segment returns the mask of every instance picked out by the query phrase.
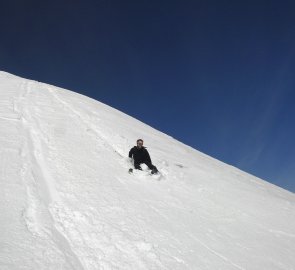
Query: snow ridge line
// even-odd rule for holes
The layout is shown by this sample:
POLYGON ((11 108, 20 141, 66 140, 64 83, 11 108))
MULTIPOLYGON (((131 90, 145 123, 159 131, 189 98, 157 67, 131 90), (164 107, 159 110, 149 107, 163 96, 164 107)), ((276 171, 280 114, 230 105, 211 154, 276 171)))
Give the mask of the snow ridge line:
POLYGON ((71 265, 72 269, 82 270, 84 269, 77 255, 73 252, 67 239, 56 229, 52 215, 49 209, 50 205, 54 202, 59 202, 59 198, 52 183, 54 179, 51 176, 47 168, 44 158, 42 141, 39 139, 42 135, 38 130, 38 121, 32 117, 32 113, 28 109, 26 102, 28 100, 27 97, 30 93, 30 86, 33 82, 24 81, 20 89, 24 89, 24 93, 21 97, 14 101, 14 111, 20 114, 20 118, 26 138, 29 139, 25 141, 21 150, 21 154, 25 161, 21 171, 22 177, 27 189, 28 201, 28 207, 24 210, 23 215, 28 229, 33 235, 53 241, 58 248, 64 255, 67 262, 71 265))

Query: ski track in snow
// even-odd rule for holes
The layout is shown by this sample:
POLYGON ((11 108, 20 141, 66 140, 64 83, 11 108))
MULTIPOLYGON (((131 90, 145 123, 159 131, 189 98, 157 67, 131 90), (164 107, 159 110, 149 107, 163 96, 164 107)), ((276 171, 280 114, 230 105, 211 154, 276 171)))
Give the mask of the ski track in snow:
MULTIPOLYGON (((79 254, 83 258, 88 257, 84 264, 85 264, 87 269, 96 269, 99 267, 109 269, 135 269, 138 267, 141 269, 147 269, 143 263, 138 264, 137 256, 142 253, 152 261, 154 261, 155 266, 151 269, 168 269, 162 265, 161 266, 160 260, 153 250, 153 246, 149 243, 145 241, 130 239, 126 239, 126 234, 121 226, 125 224, 116 225, 115 223, 111 222, 99 224, 98 229, 95 226, 91 225, 91 221, 94 220, 98 214, 95 209, 93 213, 88 210, 86 215, 79 212, 71 213, 71 209, 64 209, 58 208, 56 209, 52 209, 52 211, 59 222, 59 230, 64 233, 68 237, 79 254), (118 264, 111 260, 109 253, 120 257, 124 254, 123 256, 129 257, 128 261, 133 260, 137 263, 135 264, 126 262, 124 266, 124 259, 118 264), (94 253, 99 255, 100 262, 97 264, 97 255, 88 256, 92 247, 94 253), (93 235, 95 239, 90 238, 89 235, 93 235), (76 226, 73 224, 81 224, 80 226, 76 226), (81 242, 78 248, 77 243, 81 242), (68 227, 64 225, 68 223, 68 227), (103 258, 109 258, 106 260, 103 258)), ((92 124, 84 119, 82 115, 63 100, 53 91, 48 89, 58 102, 62 104, 64 108, 68 109, 70 114, 77 118, 89 133, 94 135, 99 140, 119 158, 119 162, 123 162, 127 159, 123 157, 123 153, 120 153, 120 149, 116 149, 92 124)), ((120 207, 116 206, 121 212, 120 207)), ((105 218, 101 217, 101 221, 105 218)))
POLYGON ((93 132, 100 140, 104 142, 106 146, 111 148, 116 153, 121 157, 123 157, 127 154, 124 153, 120 153, 119 151, 121 150, 115 149, 115 148, 110 142, 109 144, 109 140, 107 137, 103 136, 103 133, 98 130, 90 121, 87 121, 85 117, 84 117, 68 103, 60 98, 57 94, 53 89, 48 88, 48 90, 60 103, 64 105, 64 107, 68 109, 70 113, 73 113, 81 122, 87 129, 89 132, 93 132))
POLYGON ((207 249, 215 255, 220 258, 227 263, 231 264, 232 265, 236 268, 241 270, 245 270, 246 269, 236 264, 226 257, 218 252, 214 250, 207 245, 199 239, 192 235, 189 236, 191 237, 201 244, 201 245, 207 249))
MULTIPOLYGON (((0 238, 3 243, 3 250, 0 243, 0 269, 75 269, 79 270, 106 269, 182 269, 217 269, 226 270, 295 269, 294 195, 273 186, 189 148, 131 118, 82 96, 44 84, 7 76, 15 85, 6 84, 10 91, 1 93, 3 97, 0 101, 0 122, 5 128, 0 135, 0 142, 3 147, 0 157, 0 174, 3 187, 1 197, 3 218, 0 219, 0 229, 15 238, 9 242, 4 233, 0 238), (157 177, 136 170, 131 176, 127 171, 130 165, 126 154, 139 134, 144 134, 147 141, 156 146, 151 150, 153 160, 163 174, 157 177), (14 201, 10 191, 12 187, 18 196, 14 201), (9 231, 7 219, 11 220, 12 225, 9 231), (15 210, 11 213, 4 207, 10 207, 15 210), (10 162, 9 157, 15 159, 15 163, 10 162)), ((7 75, 0 73, 0 79, 7 75)))
POLYGON ((53 219, 49 211, 49 207, 52 202, 59 200, 53 186, 54 184, 54 179, 50 176, 43 157, 42 135, 38 131, 38 119, 33 119, 32 109, 28 110, 28 96, 30 93, 30 83, 25 82, 20 88, 24 90, 24 94, 20 98, 14 102, 14 108, 17 113, 22 116, 20 118, 27 140, 24 144, 24 148, 21 150, 23 157, 26 161, 23 165, 21 172, 27 187, 28 206, 23 215, 29 230, 32 234, 44 238, 50 238, 57 246, 61 251, 65 251, 64 254, 70 264, 72 269, 83 269, 83 268, 77 256, 72 251, 65 237, 55 228, 53 219))

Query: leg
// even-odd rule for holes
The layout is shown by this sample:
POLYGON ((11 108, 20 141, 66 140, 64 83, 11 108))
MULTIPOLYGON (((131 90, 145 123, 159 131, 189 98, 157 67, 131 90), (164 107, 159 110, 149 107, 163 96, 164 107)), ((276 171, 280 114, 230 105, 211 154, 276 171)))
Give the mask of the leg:
POLYGON ((142 170, 141 166, 140 168, 140 163, 134 163, 134 165, 135 169, 142 170))
POLYGON ((153 174, 154 173, 158 172, 157 167, 156 169, 156 165, 155 167, 151 162, 144 162, 148 167, 151 171, 152 169, 153 174))

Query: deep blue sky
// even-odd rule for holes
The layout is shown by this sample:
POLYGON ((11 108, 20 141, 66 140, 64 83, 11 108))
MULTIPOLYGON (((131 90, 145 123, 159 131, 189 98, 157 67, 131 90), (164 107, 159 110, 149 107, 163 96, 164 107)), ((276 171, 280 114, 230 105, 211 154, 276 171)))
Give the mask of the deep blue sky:
POLYGON ((118 1, 77 1, 73 0, 53 1, 10 1, 0 2, 0 69, 24 77, 63 87, 89 96, 127 113, 193 147, 205 153, 291 191, 295 192, 295 8, 295 1, 168 1, 118 1))

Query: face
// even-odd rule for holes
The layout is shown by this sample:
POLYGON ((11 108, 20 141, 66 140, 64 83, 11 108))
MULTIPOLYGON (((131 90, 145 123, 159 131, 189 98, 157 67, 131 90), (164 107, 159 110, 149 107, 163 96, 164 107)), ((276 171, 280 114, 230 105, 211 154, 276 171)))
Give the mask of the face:
POLYGON ((137 147, 140 148, 143 146, 143 142, 142 141, 138 141, 137 143, 137 147))

